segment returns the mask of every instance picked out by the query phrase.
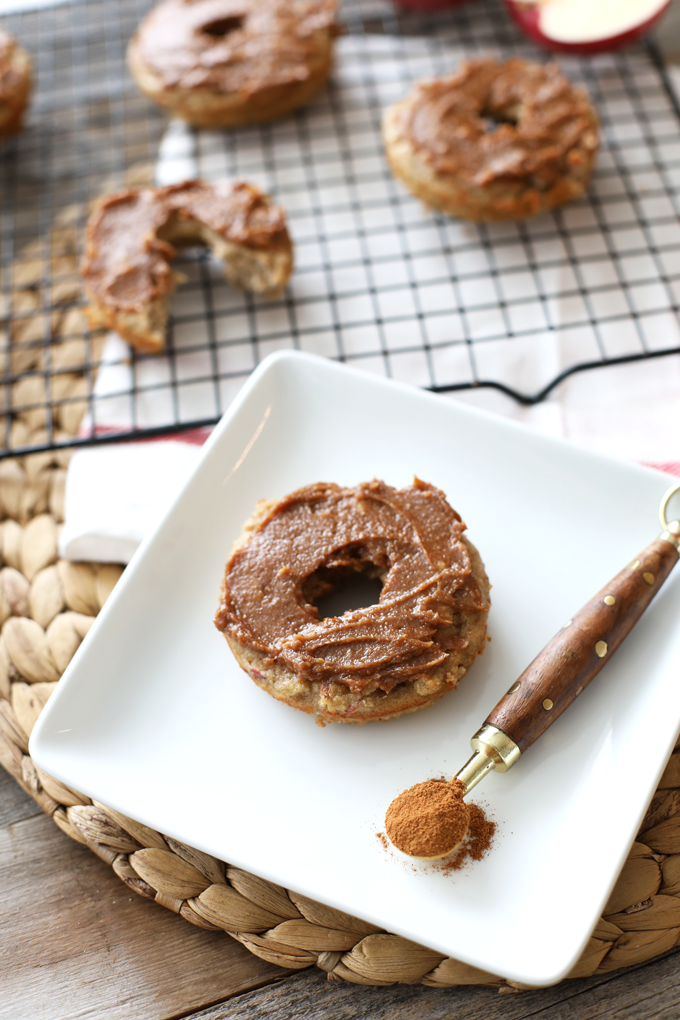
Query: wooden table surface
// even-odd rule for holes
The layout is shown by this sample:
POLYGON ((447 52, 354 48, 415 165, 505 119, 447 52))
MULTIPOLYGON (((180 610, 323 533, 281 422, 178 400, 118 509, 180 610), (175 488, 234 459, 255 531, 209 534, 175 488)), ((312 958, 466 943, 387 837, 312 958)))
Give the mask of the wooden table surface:
POLYGON ((181 1017, 208 1020, 300 1020, 304 1018, 406 1020, 519 1020, 530 1017, 557 1020, 589 1020, 596 1017, 612 1020, 678 1020, 680 1016, 680 948, 647 964, 604 976, 566 982, 554 988, 511 994, 478 988, 435 990, 416 986, 368 987, 329 982, 317 968, 290 973, 259 960, 226 935, 199 930, 166 909, 133 894, 100 859, 62 833, 0 767, 0 1017, 10 1020, 168 1020, 181 1017))

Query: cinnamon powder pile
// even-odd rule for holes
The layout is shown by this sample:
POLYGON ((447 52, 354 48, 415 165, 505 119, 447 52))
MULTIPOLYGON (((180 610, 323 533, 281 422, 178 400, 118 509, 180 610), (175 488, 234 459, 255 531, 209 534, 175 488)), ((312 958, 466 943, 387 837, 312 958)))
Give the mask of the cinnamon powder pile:
POLYGON ((470 861, 480 861, 485 857, 491 847, 496 831, 496 824, 487 818, 482 808, 473 802, 469 807, 469 824, 467 836, 453 856, 439 862, 442 870, 446 875, 460 870, 470 861))
POLYGON ((450 782, 431 779, 415 785, 402 793, 390 804, 385 817, 386 832, 390 840, 400 851, 413 857, 430 858, 451 852, 464 839, 469 827, 470 807, 463 799, 466 785, 457 780, 450 782))

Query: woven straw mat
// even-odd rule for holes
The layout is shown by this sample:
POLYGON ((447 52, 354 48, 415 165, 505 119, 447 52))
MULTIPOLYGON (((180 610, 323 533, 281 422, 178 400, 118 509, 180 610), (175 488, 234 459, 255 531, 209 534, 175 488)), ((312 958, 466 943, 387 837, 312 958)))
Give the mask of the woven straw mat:
MULTIPOLYGON (((57 452, 0 460, 0 763, 69 837, 90 847, 133 891, 181 914, 189 923, 211 930, 223 930, 264 960, 295 970, 317 965, 332 979, 370 985, 405 983, 439 987, 473 984, 508 990, 520 987, 270 883, 166 837, 66 787, 37 768, 28 753, 28 737, 46 701, 123 570, 116 565, 73 563, 58 559, 57 538, 63 515, 63 494, 68 453, 57 452)), ((680 741, 668 764, 616 886, 584 952, 569 978, 606 973, 651 959, 680 943, 680 741)), ((84 407, 77 399, 85 381, 75 367, 91 361, 97 350, 84 351, 90 343, 78 302, 74 228, 63 227, 57 253, 63 282, 55 285, 51 356, 63 369, 63 392, 69 394, 56 416, 62 433, 76 433, 84 407)), ((13 284, 12 345, 0 353, 13 372, 29 372, 16 386, 37 388, 46 324, 37 312, 41 265, 38 256, 34 264, 23 262, 13 284)), ((13 444, 38 441, 46 426, 37 400, 26 399, 27 410, 17 413, 12 428, 13 444)))

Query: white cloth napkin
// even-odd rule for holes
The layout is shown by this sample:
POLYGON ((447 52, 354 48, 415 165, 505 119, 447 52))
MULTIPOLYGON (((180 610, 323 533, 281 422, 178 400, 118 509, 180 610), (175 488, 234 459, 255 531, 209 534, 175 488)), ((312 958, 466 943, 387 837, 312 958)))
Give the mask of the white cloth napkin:
POLYGON ((200 455, 200 446, 169 440, 109 445, 97 448, 79 450, 73 457, 69 468, 65 498, 65 522, 60 541, 61 555, 74 560, 127 563, 145 536, 153 531, 195 467, 200 455))
MULTIPOLYGON (((537 429, 622 458, 640 460, 680 474, 680 357, 672 356, 574 374, 545 403, 525 408, 496 390, 476 389, 444 396, 511 417, 537 429)), ((59 551, 66 558, 125 562, 171 502, 196 462, 199 449, 178 435, 171 440, 106 446, 76 452, 71 460, 66 489, 66 520, 59 551)), ((131 361, 129 348, 117 335, 108 336, 94 392, 93 410, 95 431, 106 434, 129 428, 134 420, 139 427, 163 426, 176 421, 177 406, 171 380, 181 379, 180 419, 192 422, 215 415, 215 388, 211 382, 189 382, 210 374, 211 367, 200 325, 175 329, 175 356, 162 355, 131 361), (136 388, 134 415, 130 394, 136 388)), ((404 93, 404 68, 415 78, 455 65, 461 56, 460 43, 438 39, 436 67, 423 39, 340 38, 335 78, 343 97, 350 129, 354 115, 364 152, 373 149, 375 155, 363 157, 367 184, 357 183, 361 200, 370 206, 371 160, 380 167, 382 158, 378 127, 363 116, 362 101, 367 66, 371 68, 371 85, 382 104, 404 93)), ((192 132, 181 123, 172 121, 160 146, 156 182, 164 185, 199 175, 209 178, 243 175, 270 191, 279 179, 268 166, 258 133, 245 130, 235 139, 225 132, 192 132)), ((535 389, 563 369, 579 340, 578 331, 546 333, 540 344, 520 339, 481 344, 478 356, 491 359, 481 372, 522 390, 535 389)), ((300 317, 319 330, 300 331, 300 345, 319 354, 329 353, 331 332, 318 269, 320 251, 313 216, 291 218, 299 274, 292 280, 293 300, 299 303, 300 317)), ((347 245, 361 247, 363 221, 332 204, 348 200, 329 184, 323 193, 329 204, 321 229, 331 233, 342 228, 347 245)), ((365 292, 343 298, 341 312, 348 324, 341 330, 346 351, 360 350, 373 327, 354 327, 354 319, 366 319, 365 292)), ((420 364, 415 355, 401 356, 405 331, 390 330, 388 306, 381 343, 387 343, 395 376, 418 383, 420 364)), ((225 284, 223 301, 231 302, 228 328, 243 328, 243 344, 229 346, 229 358, 252 359, 248 317, 238 304, 243 299, 225 284)), ((650 346, 670 346, 680 338, 676 317, 670 313, 646 319, 650 346)), ((281 182, 288 173, 300 173, 298 143, 284 123, 274 141, 281 158, 281 182)), ((325 179, 333 178, 333 149, 328 137, 328 123, 335 123, 321 101, 309 117, 319 117, 325 179)), ((179 291, 172 304, 176 318, 195 313, 196 291, 179 291)), ((614 352, 625 349, 629 321, 618 321, 606 336, 614 352)), ((473 228, 452 220, 449 237, 469 246, 473 228)), ((242 384, 243 377, 219 384, 223 408, 242 384)), ((429 227, 433 216, 414 201, 406 214, 429 227)), ((281 198, 299 212, 304 196, 297 190, 281 198)), ((258 343, 260 353, 293 343, 285 339, 258 343)), ((359 367, 382 372, 384 363, 370 358, 356 362, 359 367)), ((553 318, 570 314, 567 302, 554 301, 553 318)), ((413 323, 401 324, 413 334, 420 327, 414 311, 413 323)), ((258 303, 256 316, 276 315, 258 303)), ((584 341, 582 360, 589 360, 593 353, 584 341)), ((430 357, 446 357, 446 350, 434 347, 430 357)), ((429 260, 447 266, 445 254, 429 260)))

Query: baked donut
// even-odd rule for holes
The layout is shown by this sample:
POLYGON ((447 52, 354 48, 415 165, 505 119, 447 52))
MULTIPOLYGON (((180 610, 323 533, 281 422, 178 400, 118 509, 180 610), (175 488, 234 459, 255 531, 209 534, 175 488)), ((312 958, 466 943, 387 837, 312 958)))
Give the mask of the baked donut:
POLYGON ((491 59, 467 60, 454 75, 418 82, 409 97, 385 110, 383 122, 383 137, 386 154, 393 171, 420 200, 451 215, 478 222, 521 219, 561 205, 583 193, 588 186, 599 145, 597 116, 584 90, 572 85, 556 64, 539 64, 515 58, 502 63, 491 59))
POLYGON ((85 259, 81 271, 90 303, 88 314, 92 325, 113 329, 134 346, 153 353, 164 348, 169 295, 183 277, 173 271, 169 263, 176 253, 175 245, 206 244, 223 263, 226 279, 240 288, 273 295, 285 287, 293 268, 292 244, 287 231, 284 210, 271 204, 267 196, 248 183, 209 182, 197 180, 167 187, 123 191, 98 201, 87 224, 85 259))
POLYGON ((207 127, 232 127, 275 119, 308 102, 325 83, 331 70, 337 0, 163 0, 144 18, 128 46, 128 66, 142 93, 193 125, 207 127))
POLYGON ((29 55, 10 34, 0 30, 0 143, 19 131, 22 125, 23 115, 29 101, 32 87, 32 65, 29 55))
POLYGON ((299 490, 277 502, 262 501, 234 545, 224 575, 216 626, 224 633, 240 666, 269 694, 291 706, 316 715, 322 720, 361 723, 387 719, 425 707, 455 687, 485 645, 489 584, 479 553, 462 535, 466 527, 440 490, 415 478, 413 486, 397 491, 379 480, 349 488, 321 482, 299 490), (384 580, 378 604, 321 620, 315 602, 356 571, 384 580))

